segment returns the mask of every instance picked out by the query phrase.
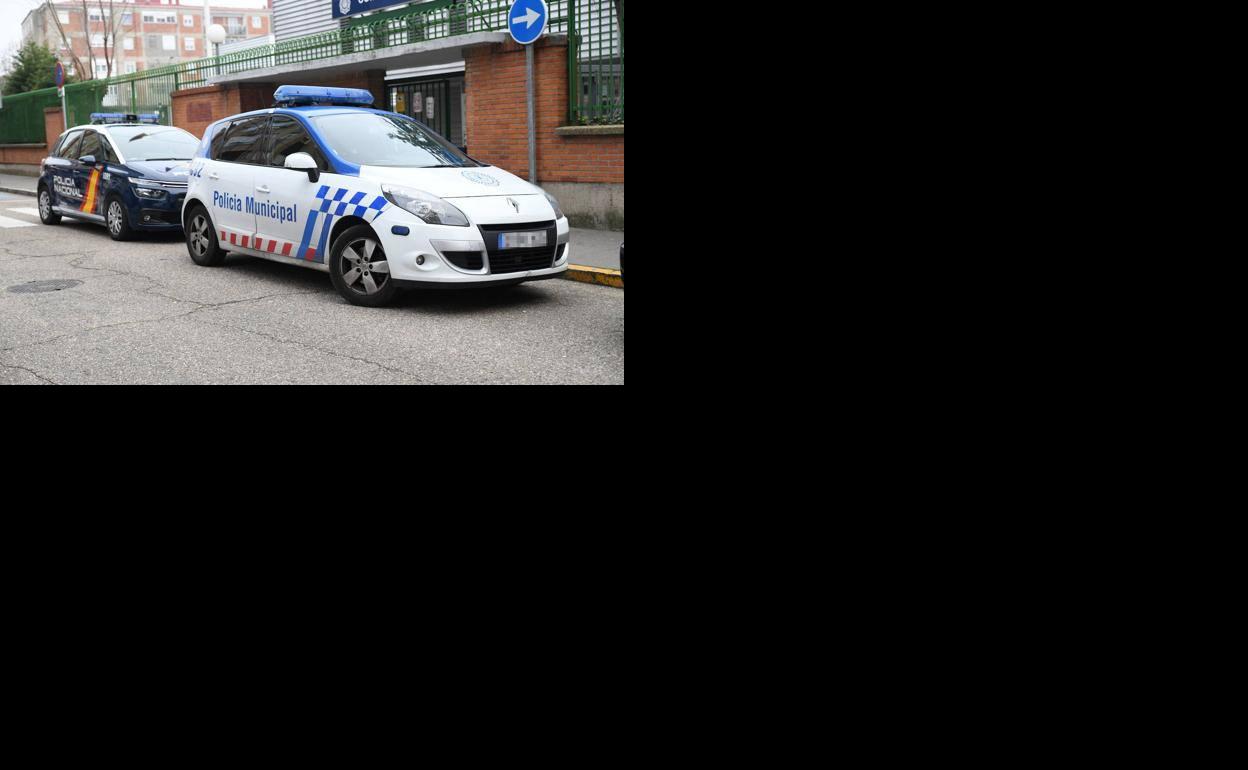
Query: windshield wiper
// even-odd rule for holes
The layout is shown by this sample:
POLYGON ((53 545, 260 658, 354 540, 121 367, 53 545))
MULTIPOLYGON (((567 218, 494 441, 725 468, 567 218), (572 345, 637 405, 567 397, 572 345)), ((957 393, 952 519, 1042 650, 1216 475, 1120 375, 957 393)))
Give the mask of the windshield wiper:
POLYGON ((189 161, 189 158, 149 158, 147 159, 142 159, 135 162, 145 162, 168 161, 189 161))

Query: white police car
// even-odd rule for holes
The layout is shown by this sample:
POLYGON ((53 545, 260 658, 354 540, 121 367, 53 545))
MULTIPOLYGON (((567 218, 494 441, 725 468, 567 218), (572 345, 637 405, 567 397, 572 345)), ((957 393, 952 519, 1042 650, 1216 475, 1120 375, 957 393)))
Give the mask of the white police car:
POLYGON ((329 271, 334 286, 350 303, 373 307, 385 305, 403 288, 495 286, 559 277, 569 266, 569 223, 552 196, 504 170, 474 161, 446 140, 407 116, 371 109, 373 95, 363 90, 282 86, 275 92, 276 108, 231 117, 209 126, 192 165, 183 219, 190 256, 198 265, 220 265, 228 251, 329 271))

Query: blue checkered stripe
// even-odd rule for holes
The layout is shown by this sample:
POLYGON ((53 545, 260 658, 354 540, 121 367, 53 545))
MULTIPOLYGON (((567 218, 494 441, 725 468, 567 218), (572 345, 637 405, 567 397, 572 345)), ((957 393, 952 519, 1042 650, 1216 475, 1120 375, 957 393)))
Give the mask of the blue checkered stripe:
POLYGON ((362 192, 352 193, 349 189, 339 188, 331 193, 331 188, 323 185, 318 192, 316 197, 321 200, 320 212, 337 217, 352 216, 363 218, 370 223, 375 219, 386 209, 389 204, 383 196, 376 196, 369 205, 364 205, 368 195, 362 192))
POLYGON ((327 261, 328 237, 335 219, 346 216, 355 216, 371 223, 387 209, 389 204, 383 196, 376 196, 369 205, 364 205, 368 195, 362 192, 353 192, 344 188, 335 189, 328 186, 321 186, 315 197, 320 201, 319 210, 314 203, 309 212, 305 229, 296 258, 323 263, 327 261))

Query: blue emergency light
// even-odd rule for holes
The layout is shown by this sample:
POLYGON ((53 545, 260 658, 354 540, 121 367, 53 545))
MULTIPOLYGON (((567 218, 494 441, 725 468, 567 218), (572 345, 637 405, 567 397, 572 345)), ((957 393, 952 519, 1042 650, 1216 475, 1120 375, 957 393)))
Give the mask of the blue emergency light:
POLYGON ((370 107, 375 103, 374 96, 368 91, 360 89, 300 86, 288 86, 280 86, 274 93, 275 103, 281 106, 299 106, 322 105, 370 107))
POLYGON ((92 113, 90 116, 91 124, 96 125, 121 124, 137 124, 142 123, 159 124, 159 115, 155 114, 145 114, 141 115, 121 113, 92 113))

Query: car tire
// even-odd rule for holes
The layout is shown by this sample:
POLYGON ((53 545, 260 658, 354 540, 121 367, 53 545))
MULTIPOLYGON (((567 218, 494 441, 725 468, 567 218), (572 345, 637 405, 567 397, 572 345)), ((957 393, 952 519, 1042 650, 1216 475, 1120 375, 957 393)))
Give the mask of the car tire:
POLYGON ((128 241, 134 236, 134 232, 129 223, 126 208, 120 197, 113 195, 106 200, 105 207, 106 226, 112 239, 116 241, 128 241))
POLYGON ((389 265, 379 238, 370 226, 360 225, 346 230, 335 241, 330 250, 330 274, 334 286, 343 298, 353 305, 368 307, 382 307, 393 301, 399 290, 390 274, 389 265))
POLYGON ((61 216, 52 212, 52 204, 51 193, 45 185, 40 185, 38 189, 38 208, 41 221, 44 225, 54 226, 60 224, 62 220, 61 216))
POLYGON ((226 254, 220 247, 215 228, 207 211, 203 206, 196 204, 187 212, 185 234, 189 256, 198 266, 215 267, 223 264, 226 254))

